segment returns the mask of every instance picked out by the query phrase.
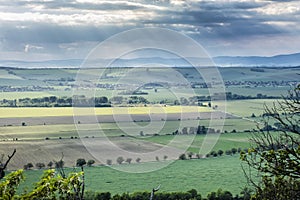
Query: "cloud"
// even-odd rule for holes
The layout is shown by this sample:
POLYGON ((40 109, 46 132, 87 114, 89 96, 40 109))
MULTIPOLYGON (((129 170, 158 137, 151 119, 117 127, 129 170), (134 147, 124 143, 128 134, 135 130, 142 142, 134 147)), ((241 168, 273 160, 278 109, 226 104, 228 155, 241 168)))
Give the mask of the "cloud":
POLYGON ((40 50, 45 49, 43 47, 39 46, 32 45, 28 44, 26 44, 24 48, 24 52, 28 53, 29 51, 36 50, 40 50))
MULTIPOLYGON (((103 0, 96 1, 92 0, 71 0, 67 1, 55 0, 14 0, 1 2, 0 9, 0 53, 21 52, 29 54, 36 50, 53 57, 67 55, 72 57, 72 52, 75 56, 89 51, 92 46, 116 33, 134 28, 147 27, 161 27, 173 29, 185 34, 204 44, 213 54, 223 54, 227 52, 239 52, 243 54, 255 54, 265 40, 271 53, 272 47, 279 48, 271 41, 291 37, 297 40, 300 34, 300 8, 299 1, 267 0, 221 0, 217 1, 201 0, 135 0, 129 1, 117 0, 113 1, 103 0), (232 51, 220 52, 222 47, 231 47, 232 51), (239 51, 242 45, 238 41, 243 41, 245 46, 243 52, 239 51)), ((284 39, 281 43, 284 47, 283 53, 290 51, 288 44, 284 45, 284 39)), ((300 47, 300 39, 294 42, 300 47)))

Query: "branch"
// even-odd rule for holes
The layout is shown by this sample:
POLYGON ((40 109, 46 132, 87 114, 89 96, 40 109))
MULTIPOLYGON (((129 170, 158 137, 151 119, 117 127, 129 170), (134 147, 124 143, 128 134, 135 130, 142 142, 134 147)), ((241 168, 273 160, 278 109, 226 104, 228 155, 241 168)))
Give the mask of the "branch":
POLYGON ((85 184, 85 179, 83 166, 81 166, 81 169, 83 173, 82 180, 82 187, 80 197, 81 200, 85 199, 84 198, 85 184))
POLYGON ((16 149, 14 149, 13 153, 10 155, 8 155, 8 159, 3 166, 0 166, 0 179, 2 179, 3 178, 5 174, 4 171, 6 168, 8 164, 12 158, 15 154, 16 153, 16 149))
POLYGON ((151 193, 150 200, 152 200, 154 196, 154 193, 158 191, 159 190, 161 185, 160 184, 157 188, 153 188, 151 193))

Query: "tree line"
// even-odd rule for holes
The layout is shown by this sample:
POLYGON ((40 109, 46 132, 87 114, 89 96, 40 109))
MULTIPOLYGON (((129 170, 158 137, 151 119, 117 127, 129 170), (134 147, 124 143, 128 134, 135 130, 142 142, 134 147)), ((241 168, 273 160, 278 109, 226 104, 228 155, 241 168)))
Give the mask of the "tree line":
MULTIPOLYGON (((218 99, 221 94, 214 94, 211 96, 193 96, 188 98, 182 97, 172 102, 166 100, 162 100, 158 102, 152 102, 148 101, 145 97, 141 96, 133 95, 128 97, 120 96, 116 96, 109 98, 105 96, 97 97, 87 97, 84 95, 75 95, 72 97, 68 97, 64 96, 60 97, 56 96, 49 96, 37 98, 22 98, 10 100, 8 99, 4 99, 0 100, 0 107, 69 107, 73 106, 84 107, 90 106, 101 107, 109 107, 113 105, 126 104, 144 104, 155 103, 175 105, 191 105, 206 106, 211 107, 211 103, 208 103, 208 105, 204 105, 203 102, 209 102, 213 99, 218 99)), ((233 94, 227 91, 225 95, 227 100, 232 100, 255 99, 277 99, 282 97, 274 96, 269 96, 261 94, 257 94, 256 96, 246 95, 248 96, 243 95, 233 94)))

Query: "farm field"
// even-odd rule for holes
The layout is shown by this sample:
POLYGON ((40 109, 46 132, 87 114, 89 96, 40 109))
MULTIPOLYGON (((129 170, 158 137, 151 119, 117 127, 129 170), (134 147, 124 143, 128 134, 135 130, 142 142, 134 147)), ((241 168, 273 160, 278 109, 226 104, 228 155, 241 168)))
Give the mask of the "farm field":
MULTIPOLYGON (((192 84, 185 85, 176 82, 176 77, 162 75, 163 69, 156 68, 149 71, 141 68, 128 76, 124 83, 118 81, 129 69, 120 70, 110 69, 99 71, 104 72, 104 76, 99 79, 94 69, 84 69, 81 74, 83 78, 89 78, 83 91, 78 90, 74 87, 77 69, 18 69, 0 69, 0 88, 6 91, 1 93, 1 99, 15 100, 22 98, 37 98, 53 96, 60 97, 72 97, 74 94, 109 98, 119 96, 126 99, 114 107, 91 108, 53 107, 0 107, 0 152, 10 152, 17 148, 17 153, 8 166, 8 170, 18 169, 30 162, 34 165, 39 162, 46 163, 59 160, 62 156, 68 171, 72 171, 78 158, 91 159, 96 160, 95 167, 85 167, 86 179, 86 190, 109 192, 113 194, 127 192, 148 191, 161 183, 161 192, 186 191, 194 188, 205 197, 208 192, 215 191, 220 188, 238 194, 247 184, 238 154, 231 156, 224 154, 228 150, 234 149, 244 150, 251 146, 250 139, 252 135, 251 131, 260 124, 264 104, 270 106, 278 99, 254 99, 218 101, 201 100, 202 106, 196 106, 198 102, 189 97, 198 96, 204 97, 209 95, 209 89, 199 83, 203 82, 203 78, 195 75, 191 69, 176 69, 189 81, 196 84, 191 93, 192 84), (133 80, 137 77, 142 80, 145 73, 156 76, 158 80, 165 80, 154 85, 149 77, 145 78, 152 84, 139 87, 137 91, 142 92, 141 96, 150 102, 126 104, 131 97, 131 91, 135 90, 137 86, 133 80), (209 152, 223 150, 223 156, 205 158, 182 161, 177 159, 182 152, 190 152, 204 156, 203 149, 209 152), (171 135, 177 131, 183 133, 183 129, 190 130, 198 125, 213 128, 218 134, 210 134, 207 141, 206 135, 171 135), (136 156, 147 154, 139 163, 135 163, 136 157, 132 156, 132 164, 117 165, 116 159, 125 152, 131 152, 136 156), (146 173, 126 173, 121 171, 138 171, 169 162, 175 162, 158 171, 146 173), (163 160, 165 155, 157 152, 167 146, 172 150, 167 159, 163 160), (109 158, 118 170, 105 166, 109 158), (100 84, 93 92, 89 87, 94 84, 100 84), (222 113, 221 108, 226 105, 226 116, 222 113), (111 149, 111 144, 116 146, 120 149, 111 149), (186 99, 188 103, 177 104, 186 99), (96 159, 100 155, 102 159, 96 159)), ((259 94, 274 97, 285 95, 293 82, 299 78, 294 74, 298 69, 283 68, 280 72, 286 83, 278 74, 278 69, 265 68, 261 71, 254 71, 249 68, 220 68, 220 72, 226 84, 225 91, 240 95, 255 97, 259 94)), ((27 181, 20 187, 24 189, 40 178, 41 170, 26 170, 27 181)))
MULTIPOLYGON (((35 125, 21 126, 21 122, 18 126, 5 126, 0 127, 0 139, 10 139, 14 138, 23 139, 43 139, 46 137, 56 139, 59 137, 68 138, 72 136, 78 136, 77 130, 75 124, 57 124, 35 125)), ((136 127, 130 128, 132 125, 132 123, 124 122, 112 123, 114 122, 109 122, 105 123, 99 123, 99 126, 93 126, 90 124, 81 124, 80 126, 81 130, 85 130, 85 136, 98 136, 97 130, 101 129, 108 137, 113 136, 119 136, 123 134, 122 128, 128 130, 132 130, 132 132, 136 132, 136 136, 140 136, 139 132, 150 123, 148 122, 136 122, 136 127)), ((188 121, 168 121, 164 122, 156 121, 151 122, 151 126, 155 127, 158 126, 163 126, 157 133, 161 135, 170 134, 175 131, 179 129, 179 127, 189 127, 197 124, 208 127, 211 120, 190 120, 188 121)), ((251 130, 256 128, 257 123, 249 120, 241 119, 226 119, 223 127, 221 125, 214 127, 221 130, 223 128, 223 131, 232 132, 234 129, 238 132, 243 132, 246 130, 251 130)), ((216 118, 216 122, 220 121, 220 125, 223 120, 217 120, 216 118)))
POLYGON ((0 118, 28 117, 63 116, 73 116, 74 114, 85 115, 90 115, 92 110, 92 114, 99 115, 127 114, 139 114, 162 113, 180 113, 203 112, 208 112, 212 111, 211 109, 206 107, 188 106, 169 106, 165 107, 159 106, 154 106, 152 107, 132 107, 124 108, 120 107, 112 108, 78 108, 68 107, 46 108, 42 107, 42 108, 33 107, 11 108, 4 107, 0 108, 0 114, 1 112, 0 118))
MULTIPOLYGON (((233 156, 223 156, 215 158, 197 159, 181 161, 177 161, 158 171, 146 173, 133 174, 127 173, 104 166, 96 167, 85 167, 86 186, 86 190, 105 192, 109 191, 113 194, 128 192, 128 193, 132 193, 136 191, 149 191, 161 183, 161 192, 183 191, 187 191, 194 188, 203 196, 205 196, 210 192, 218 190, 219 188, 230 191, 234 194, 239 194, 244 187, 248 186, 241 167, 241 162, 238 155, 233 156)), ((43 171, 37 170, 31 170, 25 172, 26 182, 21 185, 20 190, 25 189, 25 185, 32 185, 41 175, 43 171)), ((157 165, 157 162, 147 162, 149 163, 131 164, 123 164, 117 167, 121 170, 127 168, 147 168, 147 165, 157 165)), ((158 161, 162 163, 166 161, 158 161)))
MULTIPOLYGON (((173 83, 172 87, 166 86, 156 86, 157 90, 155 93, 152 87, 143 87, 142 90, 148 93, 145 97, 152 102, 164 100, 172 102, 178 98, 183 97, 187 98, 196 95, 209 95, 209 88, 192 88, 185 86, 179 86, 174 83, 179 77, 175 77, 161 76, 167 70, 163 68, 155 68, 148 71, 145 68, 135 69, 133 74, 127 72, 131 70, 130 68, 102 69, 12 69, 0 68, 0 87, 4 86, 17 87, 26 87, 30 90, 35 86, 46 87, 31 91, 24 91, 24 88, 20 91, 11 90, 10 92, 6 91, 2 92, 1 99, 33 98, 49 96, 53 95, 61 97, 65 96, 70 97, 78 92, 75 88, 71 87, 75 84, 77 72, 81 74, 81 79, 86 79, 91 85, 96 84, 107 84, 113 86, 117 84, 127 84, 122 86, 115 91, 111 87, 103 88, 95 88, 95 96, 106 96, 109 98, 116 95, 120 95, 129 88, 128 84, 132 84, 129 80, 133 80, 140 76, 141 81, 151 82, 155 81, 165 83, 173 83), (126 75, 126 79, 119 83, 119 79, 126 75), (106 74, 99 79, 99 75, 103 73, 106 74), (148 79, 149 72, 151 76, 148 79)), ((299 78, 297 74, 300 68, 263 68, 262 72, 254 71, 250 68, 235 67, 233 68, 229 67, 227 68, 218 68, 222 78, 227 85, 225 90, 234 94, 255 96, 259 94, 274 96, 286 95, 286 91, 291 88, 290 82, 297 82, 299 78)), ((181 73, 188 82, 199 83, 204 83, 203 78, 192 68, 175 68, 172 70, 181 73)), ((83 90, 79 94, 90 96, 91 94, 83 90)))
POLYGON ((226 104, 226 111, 231 114, 240 117, 251 118, 252 113, 253 113, 257 116, 259 116, 263 114, 264 110, 264 105, 269 106, 269 107, 273 105, 274 102, 280 101, 280 99, 252 99, 248 100, 234 100, 223 102, 216 102, 217 105, 225 106, 223 105, 226 104))
MULTIPOLYGON (((89 129, 85 130, 83 134, 79 135, 72 126, 61 126, 57 125, 48 130, 43 131, 42 127, 24 127, 23 133, 20 131, 22 127, 19 129, 12 127, 6 127, 12 129, 1 129, 0 148, 0 152, 11 151, 16 148, 18 152, 15 159, 10 164, 10 169, 22 168, 24 164, 30 162, 34 163, 41 162, 47 163, 60 158, 62 152, 64 153, 65 157, 66 166, 73 166, 76 159, 80 157, 88 158, 91 157, 83 144, 88 145, 89 148, 93 147, 95 148, 104 155, 112 155, 111 158, 115 164, 116 157, 112 156, 118 154, 118 151, 113 154, 109 148, 107 149, 103 135, 99 135, 99 131, 89 129), (18 138, 17 142, 14 138, 18 138), (45 138, 50 138, 46 140, 45 138)), ((140 151, 158 150, 175 138, 171 135, 147 136, 148 137, 126 135, 122 137, 122 131, 118 130, 117 129, 114 124, 109 124, 102 127, 106 138, 111 142, 122 148, 131 152, 140 151)), ((249 138, 252 136, 251 133, 226 133, 228 134, 212 135, 217 141, 215 145, 211 147, 211 151, 223 150, 224 152, 233 148, 242 149, 249 148, 250 146, 249 138)), ((172 147, 181 151, 180 149, 186 149, 185 145, 187 141, 192 141, 192 143, 187 150, 197 154, 202 146, 206 135, 178 135, 171 145, 172 147)), ((142 161, 155 161, 155 156, 146 158, 148 159, 142 161)), ((169 159, 177 159, 179 155, 177 154, 169 159)), ((156 155, 162 159, 162 155, 156 155)))

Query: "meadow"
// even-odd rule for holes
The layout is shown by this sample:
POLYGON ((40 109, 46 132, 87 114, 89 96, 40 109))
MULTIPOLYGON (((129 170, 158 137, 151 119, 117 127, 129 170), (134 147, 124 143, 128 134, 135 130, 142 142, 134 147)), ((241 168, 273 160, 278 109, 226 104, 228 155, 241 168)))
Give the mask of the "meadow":
MULTIPOLYGON (((238 154, 234 156, 224 156, 213 158, 199 159, 185 160, 183 161, 179 160, 174 162, 162 169, 157 171, 146 173, 131 173, 121 172, 126 168, 147 168, 147 165, 158 165, 159 162, 167 162, 165 161, 152 162, 135 164, 123 164, 118 166, 118 170, 105 166, 89 167, 85 167, 86 191, 94 191, 105 192, 109 191, 113 194, 122 193, 126 192, 131 193, 138 191, 149 191, 161 184, 161 192, 183 191, 187 191, 191 189, 196 189, 202 196, 206 196, 208 192, 216 191, 220 188, 230 191, 234 194, 239 194, 244 187, 248 187, 246 179, 241 168, 242 163, 240 162, 238 154)), ((20 190, 21 191, 38 180, 42 173, 42 170, 30 170, 25 172, 26 182, 21 185, 20 190)), ((69 169, 66 171, 79 171, 79 169, 69 169)))

